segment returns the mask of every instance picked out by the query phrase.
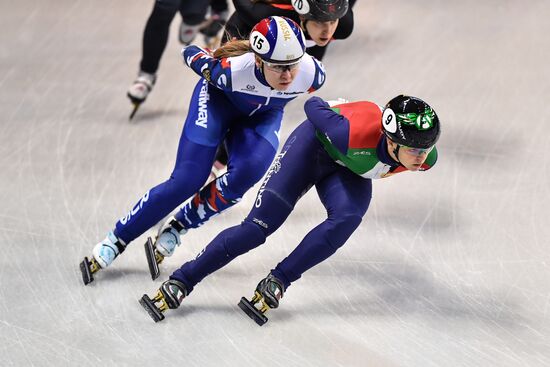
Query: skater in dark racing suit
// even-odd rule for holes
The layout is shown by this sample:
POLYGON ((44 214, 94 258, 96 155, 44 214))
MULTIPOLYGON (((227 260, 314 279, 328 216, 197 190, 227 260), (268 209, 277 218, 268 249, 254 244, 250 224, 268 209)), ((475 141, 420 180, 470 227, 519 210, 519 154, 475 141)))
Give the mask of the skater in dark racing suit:
POLYGON ((310 98, 305 105, 307 120, 297 127, 289 137, 268 172, 259 190, 252 210, 240 225, 226 229, 213 239, 195 259, 186 263, 178 269, 162 284, 156 297, 151 300, 146 294, 141 302, 156 322, 163 318, 162 311, 168 308, 176 308, 203 278, 221 268, 237 257, 264 243, 267 237, 277 230, 291 213, 301 196, 314 186, 327 213, 327 219, 309 232, 293 251, 270 271, 269 275, 259 283, 251 303, 243 297, 239 306, 260 324, 266 323, 264 312, 271 308, 277 308, 285 290, 305 272, 334 254, 347 240, 359 225, 369 206, 371 198, 371 183, 373 179, 385 178, 406 171, 425 171, 432 167, 437 159, 436 143, 440 134, 440 123, 435 111, 423 101, 414 97, 400 95, 388 102, 384 108, 367 101, 341 104, 330 108, 328 103, 317 97, 310 98), (255 303, 263 304, 259 310, 255 307, 255 303), (161 305, 160 309, 155 306, 158 301, 161 305))
MULTIPOLYGON (((142 54, 140 62, 138 75, 127 91, 127 95, 135 106, 135 112, 141 103, 145 102, 157 79, 157 73, 162 55, 167 45, 170 25, 178 10, 182 17, 179 35, 180 42, 186 45, 190 44, 204 22, 210 4, 211 8, 210 17, 212 21, 208 28, 211 36, 220 29, 225 22, 228 13, 227 0, 154 0, 154 6, 145 26, 142 43, 142 54)), ((250 26, 251 30, 255 23, 250 26)))
POLYGON ((163 228, 154 246, 158 256, 171 256, 180 241, 180 235, 203 224, 213 216, 237 203, 245 192, 264 176, 278 150, 279 132, 285 106, 298 95, 314 91, 321 87, 325 80, 325 73, 321 63, 305 53, 305 41, 300 27, 290 19, 282 17, 269 17, 259 22, 252 31, 250 40, 233 41, 216 50, 213 57, 207 51, 196 46, 187 46, 182 52, 185 63, 202 77, 196 85, 180 140, 175 167, 169 179, 146 192, 129 213, 117 222, 113 231, 93 248, 93 257, 89 262, 86 257, 81 266, 85 285, 92 280, 91 273, 107 266, 124 250, 127 245, 169 214, 181 204, 186 203, 163 228), (208 178, 217 147, 225 137, 229 144, 229 167, 227 173, 202 188, 208 178))
POLYGON ((352 7, 356 0, 270 0, 233 0, 235 11, 230 17, 225 26, 226 34, 223 36, 225 40, 235 37, 240 38, 247 36, 250 29, 257 21, 267 16, 274 15, 289 17, 301 25, 307 39, 307 52, 318 59, 322 60, 329 42, 348 38, 353 31, 354 21, 352 7))

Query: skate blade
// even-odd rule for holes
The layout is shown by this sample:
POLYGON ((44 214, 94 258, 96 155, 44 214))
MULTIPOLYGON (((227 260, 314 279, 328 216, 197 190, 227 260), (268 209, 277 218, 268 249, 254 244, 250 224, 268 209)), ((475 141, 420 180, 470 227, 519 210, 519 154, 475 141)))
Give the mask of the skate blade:
POLYGON ((142 298, 138 301, 145 310, 146 310, 149 315, 154 321, 155 323, 161 321, 165 318, 161 311, 158 309, 148 295, 144 294, 142 298))
POLYGON ((160 270, 158 264, 156 260, 155 251, 151 237, 148 237, 148 238, 144 246, 149 269, 151 276, 152 280, 155 280, 160 274, 160 270))
POLYGON ((268 320, 268 318, 261 312, 249 301, 244 297, 243 296, 238 304, 238 305, 244 312, 260 326, 264 325, 268 320))
POLYGON ((141 104, 141 103, 136 102, 132 102, 134 107, 133 108, 131 114, 129 116, 129 121, 131 121, 137 112, 141 104))
POLYGON ((91 268, 91 264, 87 257, 84 257, 84 259, 80 264, 80 269, 82 274, 82 278, 84 283, 84 285, 86 285, 90 283, 94 280, 92 273, 90 269, 91 268))

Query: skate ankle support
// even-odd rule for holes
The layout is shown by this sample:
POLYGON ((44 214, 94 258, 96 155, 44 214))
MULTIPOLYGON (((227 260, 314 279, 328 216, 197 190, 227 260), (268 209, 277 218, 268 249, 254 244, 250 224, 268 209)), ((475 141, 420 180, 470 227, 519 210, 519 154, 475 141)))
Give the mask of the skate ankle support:
POLYGON ((116 246, 117 249, 119 254, 122 254, 126 248, 127 247, 127 243, 123 240, 115 233, 116 231, 116 229, 112 231, 112 236, 114 236, 115 241, 112 241, 112 239, 111 239, 112 243, 116 246))
POLYGON ((182 231, 186 231, 186 229, 180 221, 174 218, 170 221, 169 225, 173 228, 179 233, 180 233, 181 235, 182 231))
POLYGON ((114 243, 114 244, 117 248, 119 252, 119 254, 122 254, 126 248, 126 244, 125 244, 120 239, 115 242, 114 243))

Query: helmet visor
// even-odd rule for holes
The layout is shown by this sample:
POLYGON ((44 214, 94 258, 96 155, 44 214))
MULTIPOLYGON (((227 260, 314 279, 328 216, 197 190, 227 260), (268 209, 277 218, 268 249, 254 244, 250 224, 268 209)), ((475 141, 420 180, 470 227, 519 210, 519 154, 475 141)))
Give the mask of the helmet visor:
POLYGON ((400 150, 407 154, 414 156, 420 156, 429 154, 432 150, 433 150, 434 146, 432 146, 428 148, 417 148, 409 147, 402 145, 400 145, 400 150))
POLYGON ((278 73, 282 73, 288 70, 288 71, 292 71, 298 68, 301 60, 296 61, 298 62, 288 63, 283 64, 281 63, 272 63, 265 61, 263 62, 266 67, 267 68, 272 71, 278 73))

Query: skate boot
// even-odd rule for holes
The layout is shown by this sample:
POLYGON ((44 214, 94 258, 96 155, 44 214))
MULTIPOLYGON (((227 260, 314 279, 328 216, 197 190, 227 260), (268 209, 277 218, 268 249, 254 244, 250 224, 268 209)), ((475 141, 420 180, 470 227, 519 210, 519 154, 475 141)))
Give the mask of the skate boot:
POLYGON ((165 257, 169 257, 173 255, 175 248, 181 244, 180 236, 186 233, 187 231, 179 221, 173 217, 166 222, 166 223, 159 231, 154 241, 154 243, 150 236, 145 243, 145 252, 152 280, 155 280, 160 274, 159 264, 163 261, 165 257))
POLYGON ((195 38, 201 26, 201 24, 195 25, 189 25, 182 21, 180 25, 179 32, 179 39, 180 43, 186 46, 192 43, 195 38))
POLYGON ((155 295, 152 299, 145 293, 139 301, 142 306, 149 314, 154 321, 157 322, 163 320, 164 318, 163 312, 168 309, 175 309, 179 307, 182 301, 187 295, 187 290, 184 284, 176 280, 168 280, 163 283, 155 295))
POLYGON ((131 120, 139 108, 139 107, 146 99, 148 95, 151 91, 156 81, 156 75, 140 71, 137 78, 129 88, 127 92, 127 96, 131 101, 134 106, 129 118, 131 120))
POLYGON ((278 308, 280 299, 282 298, 285 290, 282 282, 271 274, 270 274, 257 285, 253 298, 249 301, 244 297, 242 297, 238 305, 242 310, 260 326, 266 323, 268 320, 265 314, 268 310, 278 308), (259 303, 259 308, 255 305, 259 303))
POLYGON ((117 256, 123 252, 126 246, 124 242, 116 237, 113 232, 109 232, 105 239, 97 244, 93 249, 93 255, 89 260, 86 256, 82 262, 81 261, 80 267, 84 284, 86 285, 94 280, 93 275, 95 273, 101 269, 105 268, 111 264, 117 256))

